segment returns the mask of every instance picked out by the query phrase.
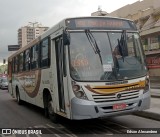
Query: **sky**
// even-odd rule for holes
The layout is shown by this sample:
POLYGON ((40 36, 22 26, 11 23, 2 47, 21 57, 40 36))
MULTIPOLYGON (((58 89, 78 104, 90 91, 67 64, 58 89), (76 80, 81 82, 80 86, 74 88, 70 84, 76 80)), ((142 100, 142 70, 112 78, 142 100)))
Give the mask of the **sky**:
POLYGON ((107 12, 109 13, 114 11, 126 5, 131 4, 139 0, 0 0, 0 66, 3 62, 3 59, 7 59, 10 54, 8 51, 8 45, 13 45, 18 44, 17 39, 17 30, 20 28, 29 24, 29 22, 38 22, 45 26, 50 27, 57 23, 64 18, 82 16, 91 16, 91 13, 96 12, 100 6, 102 10, 107 12))

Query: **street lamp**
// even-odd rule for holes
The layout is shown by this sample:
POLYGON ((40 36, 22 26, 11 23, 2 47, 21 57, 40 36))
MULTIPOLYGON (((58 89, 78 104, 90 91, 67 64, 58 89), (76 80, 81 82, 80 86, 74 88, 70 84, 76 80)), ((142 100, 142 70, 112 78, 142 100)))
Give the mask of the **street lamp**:
POLYGON ((3 59, 3 64, 5 64, 6 63, 6 59, 3 59))

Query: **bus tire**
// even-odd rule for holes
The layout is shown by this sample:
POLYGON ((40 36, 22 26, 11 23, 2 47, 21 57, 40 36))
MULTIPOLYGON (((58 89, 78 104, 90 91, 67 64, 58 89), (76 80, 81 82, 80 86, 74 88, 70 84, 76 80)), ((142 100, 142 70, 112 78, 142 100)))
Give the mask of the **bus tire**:
POLYGON ((53 102, 49 96, 48 98, 47 107, 49 119, 53 122, 56 123, 58 123, 58 115, 54 112, 54 108, 52 106, 52 102, 53 102))
POLYGON ((20 99, 20 95, 19 90, 20 89, 16 88, 16 99, 18 104, 21 105, 22 104, 22 100, 20 99))

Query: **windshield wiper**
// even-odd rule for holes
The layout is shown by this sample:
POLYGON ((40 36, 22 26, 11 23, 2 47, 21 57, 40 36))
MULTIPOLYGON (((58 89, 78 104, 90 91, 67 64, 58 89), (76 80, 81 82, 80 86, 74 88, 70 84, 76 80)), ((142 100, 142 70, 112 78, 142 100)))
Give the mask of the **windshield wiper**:
POLYGON ((121 35, 121 39, 120 40, 118 39, 117 38, 118 42, 118 48, 119 52, 123 59, 124 62, 124 57, 129 55, 128 54, 126 39, 126 32, 127 31, 123 30, 121 35))
POLYGON ((101 64, 103 64, 102 61, 102 56, 101 58, 100 50, 96 41, 96 40, 93 35, 90 31, 91 30, 87 29, 85 31, 86 37, 87 35, 88 40, 90 43, 90 44, 92 47, 96 55, 97 54, 98 54, 101 62, 101 64))

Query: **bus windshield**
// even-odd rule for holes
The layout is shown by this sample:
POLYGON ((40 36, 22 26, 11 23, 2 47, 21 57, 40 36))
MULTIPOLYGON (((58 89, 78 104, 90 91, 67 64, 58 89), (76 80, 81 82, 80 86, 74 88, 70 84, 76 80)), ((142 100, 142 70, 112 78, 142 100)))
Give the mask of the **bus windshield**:
POLYGON ((86 31, 84 32, 71 32, 70 35, 70 40, 69 51, 70 57, 70 67, 71 77, 76 80, 83 81, 106 81, 125 80, 135 78, 146 75, 147 71, 145 62, 144 61, 144 56, 141 45, 140 40, 138 33, 134 32, 103 32, 95 32, 86 31))

